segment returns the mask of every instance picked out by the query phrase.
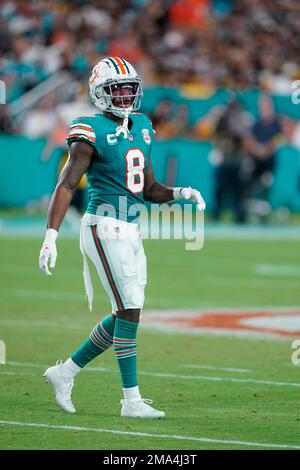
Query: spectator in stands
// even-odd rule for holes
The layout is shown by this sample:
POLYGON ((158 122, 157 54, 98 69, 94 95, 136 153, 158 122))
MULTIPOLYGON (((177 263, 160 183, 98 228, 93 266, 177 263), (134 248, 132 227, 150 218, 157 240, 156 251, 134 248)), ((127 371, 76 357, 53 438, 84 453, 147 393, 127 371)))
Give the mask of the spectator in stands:
MULTIPOLYGON (((73 120, 80 116, 90 116, 97 112, 97 109, 86 99, 87 91, 84 87, 78 85, 73 98, 71 102, 67 103, 59 103, 54 109, 54 122, 50 129, 50 131, 43 136, 47 137, 47 142, 41 156, 41 161, 46 161, 58 152, 60 153, 61 159, 59 167, 59 174, 68 159, 68 148, 66 144, 67 131, 73 120)), ((85 205, 86 176, 84 175, 72 197, 71 205, 74 210, 68 213, 68 218, 72 220, 73 216, 77 220, 77 214, 83 212, 85 205)))
POLYGON ((8 106, 5 104, 0 104, 0 133, 13 134, 17 132, 17 130, 16 126, 13 122, 9 115, 8 106))
POLYGON ((28 2, 13 0, 4 0, 0 6, 0 73, 8 82, 8 95, 10 102, 36 84, 60 70, 69 70, 84 83, 92 66, 101 55, 115 54, 126 55, 139 68, 149 70, 150 76, 146 75, 147 81, 169 84, 179 87, 189 81, 189 77, 195 77, 199 85, 215 89, 221 86, 243 89, 255 86, 279 94, 289 94, 291 81, 299 76, 298 60, 300 49, 299 43, 295 39, 299 36, 298 0, 281 1, 277 0, 240 0, 236 2, 229 0, 159 0, 126 0, 121 2, 117 0, 105 0, 81 1, 61 0, 51 3, 46 0, 28 2), (9 79, 10 74, 16 74, 16 80, 9 79))
POLYGON ((152 123, 155 130, 157 134, 158 139, 166 139, 174 137, 185 136, 190 134, 191 128, 189 124, 188 115, 188 110, 186 105, 179 105, 172 102, 168 99, 161 101, 151 116, 152 123))
POLYGON ((255 196, 255 192, 258 192, 260 199, 268 203, 269 191, 273 181, 273 175, 275 167, 275 154, 276 150, 282 141, 282 134, 280 122, 278 117, 275 113, 272 100, 267 94, 262 94, 259 99, 259 116, 250 129, 249 133, 244 140, 244 148, 248 155, 247 166, 247 175, 244 183, 243 196, 243 204, 241 216, 241 221, 245 221, 246 211, 247 198, 255 196))
POLYGON ((57 105, 57 99, 54 93, 53 92, 40 101, 40 106, 36 109, 32 110, 27 113, 21 124, 21 132, 30 139, 34 139, 44 137, 48 137, 52 131, 55 125, 56 119, 55 112, 55 108, 57 105))
POLYGON ((239 223, 244 221, 243 206, 243 161, 244 157, 243 146, 243 139, 247 133, 251 122, 251 118, 249 114, 244 111, 236 99, 233 99, 227 108, 223 109, 223 113, 215 127, 214 139, 213 140, 217 150, 213 154, 213 162, 215 166, 215 204, 213 212, 213 216, 214 220, 219 220, 222 211, 228 207, 233 207, 235 222, 239 223))
MULTIPOLYGON (((23 106, 9 107, 17 100, 21 101, 24 94, 43 82, 47 86, 46 80, 67 71, 71 81, 86 83, 92 67, 100 58, 110 54, 125 55, 145 78, 145 90, 148 86, 173 87, 176 92, 161 96, 174 96, 174 100, 162 101, 154 112, 153 123, 158 132, 158 138, 165 139, 178 136, 209 140, 217 144, 221 160, 216 170, 216 197, 215 218, 219 217, 227 195, 241 173, 245 185, 241 196, 243 204, 235 205, 235 219, 243 222, 246 216, 246 202, 253 193, 257 184, 262 182, 266 199, 274 165, 274 155, 279 127, 269 104, 260 104, 262 116, 251 130, 247 139, 230 125, 233 115, 245 116, 241 109, 229 109, 220 121, 224 109, 214 107, 202 118, 201 100, 210 99, 222 88, 240 91, 256 88, 274 95, 290 96, 292 81, 300 78, 299 57, 300 10, 298 0, 158 0, 57 0, 53 2, 46 0, 2 0, 0 4, 0 80, 5 81, 7 105, 0 110, 0 127, 2 131, 12 133, 27 133, 32 139, 47 135, 49 142, 41 158, 47 159, 56 143, 64 152, 64 128, 66 115, 89 105, 81 103, 69 103, 69 96, 60 101, 61 109, 56 108, 55 99, 42 99, 24 119, 12 111, 23 106), (199 115, 197 120, 197 108, 194 106, 193 123, 198 121, 191 130, 188 113, 189 99, 199 99, 199 115), (245 152, 249 153, 249 158, 241 158, 240 149, 242 139, 245 152), (179 105, 176 95, 180 97, 185 104, 179 105), (243 164, 240 172, 240 160, 243 164)), ((291 141, 299 145, 299 130, 297 125, 291 141)), ((294 123, 288 126, 290 135, 294 123)))

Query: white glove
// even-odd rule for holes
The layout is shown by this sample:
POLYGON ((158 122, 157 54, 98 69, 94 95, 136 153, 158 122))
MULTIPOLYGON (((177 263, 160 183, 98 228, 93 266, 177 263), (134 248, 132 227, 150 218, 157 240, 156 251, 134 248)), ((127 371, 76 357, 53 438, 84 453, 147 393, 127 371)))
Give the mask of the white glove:
POLYGON ((47 229, 44 241, 42 247, 40 251, 39 262, 39 266, 42 271, 48 276, 52 275, 48 268, 48 262, 50 257, 50 267, 54 269, 55 265, 57 256, 56 241, 58 233, 55 229, 47 229))
POLYGON ((206 204, 199 191, 190 187, 177 187, 173 188, 173 196, 175 200, 183 199, 192 201, 197 203, 197 207, 199 211, 205 210, 206 206, 206 204))

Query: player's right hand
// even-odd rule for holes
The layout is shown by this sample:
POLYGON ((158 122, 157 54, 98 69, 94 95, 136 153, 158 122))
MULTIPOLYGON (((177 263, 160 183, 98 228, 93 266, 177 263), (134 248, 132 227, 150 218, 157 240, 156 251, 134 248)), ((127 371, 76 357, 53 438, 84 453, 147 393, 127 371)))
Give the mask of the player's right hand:
POLYGON ((39 260, 39 266, 42 271, 48 276, 52 275, 48 268, 48 263, 50 259, 50 268, 54 268, 56 263, 57 253, 56 245, 56 241, 58 234, 57 230, 51 229, 47 229, 44 241, 42 247, 40 251, 39 260))

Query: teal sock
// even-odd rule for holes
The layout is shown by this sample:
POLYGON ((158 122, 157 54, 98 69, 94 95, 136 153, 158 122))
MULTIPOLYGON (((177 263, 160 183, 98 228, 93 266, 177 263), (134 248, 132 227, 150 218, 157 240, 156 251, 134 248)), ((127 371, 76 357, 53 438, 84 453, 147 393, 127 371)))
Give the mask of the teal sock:
POLYGON ((89 337, 76 351, 70 358, 80 367, 84 367, 88 363, 108 349, 113 343, 113 339, 115 324, 115 316, 110 315, 97 324, 91 332, 89 337))
POLYGON ((128 388, 137 386, 137 376, 136 353, 136 341, 138 322, 133 322, 117 318, 116 318, 113 342, 115 352, 120 370, 122 383, 124 388, 128 388))

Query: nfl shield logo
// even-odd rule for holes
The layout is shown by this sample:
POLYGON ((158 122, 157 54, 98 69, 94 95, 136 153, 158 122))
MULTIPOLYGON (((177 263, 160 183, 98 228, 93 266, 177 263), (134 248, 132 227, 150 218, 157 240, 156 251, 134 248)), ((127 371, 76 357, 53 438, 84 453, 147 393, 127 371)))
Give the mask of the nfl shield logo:
POLYGON ((143 139, 145 142, 145 143, 149 145, 151 142, 151 138, 149 132, 149 130, 147 129, 142 129, 142 133, 143 139))

